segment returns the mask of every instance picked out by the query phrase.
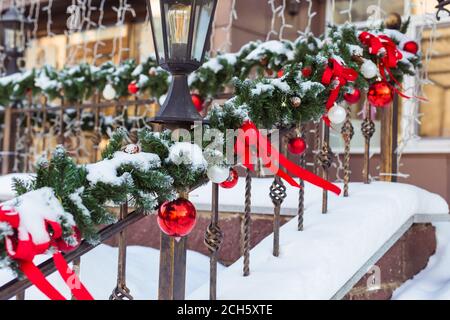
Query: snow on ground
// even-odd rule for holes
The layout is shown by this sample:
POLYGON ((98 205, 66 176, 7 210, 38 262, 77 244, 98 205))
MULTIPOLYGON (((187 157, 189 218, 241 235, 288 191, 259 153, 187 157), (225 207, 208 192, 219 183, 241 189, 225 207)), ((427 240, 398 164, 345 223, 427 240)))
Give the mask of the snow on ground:
POLYGON ((436 253, 430 259, 427 267, 412 279, 406 282, 394 292, 392 300, 450 300, 450 223, 435 223, 437 239, 438 244, 436 253))
MULTIPOLYGON (((112 291, 116 287, 117 269, 118 249, 105 245, 101 245, 83 256, 81 262, 81 280, 96 300, 103 300, 108 299, 112 291)), ((127 250, 127 284, 134 298, 141 300, 157 299, 158 283, 159 257, 159 250, 135 246, 130 246, 127 250)), ((186 294, 189 294, 209 280, 209 258, 196 252, 188 251, 187 257, 186 294)), ((70 298, 70 292, 58 273, 54 273, 48 279, 66 298, 70 298)), ((46 299, 46 297, 35 288, 33 287, 26 291, 26 299, 46 299)), ((0 270, 0 286, 13 279, 12 271, 6 270, 0 270)), ((35 263, 41 263, 49 257, 44 256, 40 256, 36 258, 35 263)), ((219 264, 218 271, 220 272, 224 267, 219 264)))
MULTIPOLYGON (((252 181, 252 212, 260 214, 273 214, 273 204, 269 196, 269 190, 274 178, 254 178, 252 181)), ((226 189, 220 188, 219 193, 219 210, 222 212, 244 212, 245 194, 245 179, 240 177, 237 186, 231 189, 226 189)), ((190 199, 195 205, 198 210, 211 210, 211 183, 197 189, 190 193, 190 199)), ((296 215, 298 203, 299 189, 291 186, 286 183, 287 189, 287 196, 282 205, 282 215, 296 215)), ((306 187, 305 198, 306 206, 320 200, 322 196, 322 190, 308 183, 306 187)))
MULTIPOLYGON (((414 186, 404 184, 376 182, 368 185, 353 182, 350 186, 350 198, 344 198, 329 194, 329 214, 321 215, 321 198, 314 196, 312 201, 308 195, 314 195, 319 191, 308 185, 306 189, 307 200, 305 216, 305 231, 301 232, 297 231, 297 222, 295 218, 281 228, 280 241, 281 252, 278 258, 272 256, 272 235, 266 238, 251 251, 250 277, 242 277, 242 258, 218 275, 218 299, 330 299, 389 238, 411 217, 416 214, 448 214, 449 210, 447 203, 441 197, 414 186)), ((206 299, 208 295, 208 286, 204 285, 188 297, 192 299, 206 299)))

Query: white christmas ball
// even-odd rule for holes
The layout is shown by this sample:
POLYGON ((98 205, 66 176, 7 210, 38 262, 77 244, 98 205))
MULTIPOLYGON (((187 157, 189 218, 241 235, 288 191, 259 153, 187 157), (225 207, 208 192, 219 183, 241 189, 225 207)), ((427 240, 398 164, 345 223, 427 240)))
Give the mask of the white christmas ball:
POLYGON ((102 94, 103 94, 104 99, 109 100, 113 100, 116 96, 116 92, 114 88, 111 84, 107 84, 104 89, 102 94))
POLYGON ((159 98, 159 104, 162 106, 164 103, 167 97, 167 95, 165 94, 163 95, 159 98))
POLYGON ((328 112, 328 117, 332 124, 339 124, 345 121, 346 117, 346 110, 342 107, 338 105, 333 106, 328 112))
POLYGON ((207 174, 208 178, 213 182, 219 184, 225 181, 229 178, 230 173, 230 169, 225 167, 217 166, 213 166, 209 168, 208 167, 207 174))
POLYGON ((375 63, 374 64, 371 60, 365 59, 365 60, 361 66, 361 72, 366 79, 371 79, 377 76, 378 74, 378 69, 375 63))

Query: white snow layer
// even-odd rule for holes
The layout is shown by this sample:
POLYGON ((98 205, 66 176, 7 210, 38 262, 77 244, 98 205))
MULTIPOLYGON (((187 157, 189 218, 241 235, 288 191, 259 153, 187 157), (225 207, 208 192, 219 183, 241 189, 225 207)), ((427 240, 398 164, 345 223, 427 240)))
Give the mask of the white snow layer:
POLYGON ((106 159, 96 163, 87 165, 86 168, 88 171, 87 179, 94 184, 101 182, 108 184, 120 185, 126 181, 129 177, 129 172, 119 177, 116 171, 123 165, 129 164, 141 169, 141 170, 146 171, 160 167, 161 163, 159 158, 156 154, 140 152, 135 154, 129 154, 121 151, 114 153, 113 159, 106 159))
MULTIPOLYGON (((112 292, 116 285, 117 273, 118 249, 105 245, 101 245, 83 256, 81 260, 81 280, 86 287, 96 300, 107 300, 112 292)), ((129 246, 127 249, 126 283, 133 297, 138 300, 157 300, 158 284, 159 250, 135 246, 129 246)), ((188 251, 187 256, 186 294, 190 293, 207 281, 209 277, 209 258, 196 252, 188 251)), ((58 274, 54 273, 47 278, 66 298, 70 298, 70 293, 67 286, 58 274)), ((32 287, 26 291, 26 300, 43 300, 47 299, 41 292, 34 287, 32 287)), ((0 286, 15 278, 10 270, 5 269, 0 271, 0 286)), ((50 257, 48 256, 40 255, 35 260, 36 264, 41 263, 50 257)), ((221 271, 224 267, 219 264, 217 269, 221 271)))
POLYGON ((406 282, 394 292, 392 299, 397 300, 450 300, 450 227, 449 223, 442 222, 440 223, 435 223, 437 239, 437 249, 435 255, 432 256, 429 261, 427 267, 412 279, 406 282))
POLYGON ((29 239, 30 234, 34 243, 39 244, 47 243, 50 239, 48 232, 46 229, 45 220, 60 222, 62 218, 71 225, 75 225, 72 215, 66 212, 54 194, 52 189, 47 187, 29 192, 19 197, 13 199, 1 204, 4 209, 13 209, 19 214, 20 220, 18 238, 25 240, 29 239))
MULTIPOLYGON (((397 183, 376 182, 369 185, 358 183, 350 183, 350 198, 345 198, 329 194, 329 211, 327 215, 321 214, 320 189, 307 185, 306 191, 306 208, 303 233, 297 230, 297 219, 293 219, 281 228, 280 237, 280 254, 279 258, 272 256, 273 235, 267 237, 251 251, 250 277, 242 277, 242 267, 243 263, 242 258, 218 275, 218 299, 330 299, 389 238, 412 216, 419 213, 426 214, 448 214, 449 210, 447 203, 441 197, 414 186, 397 183)), ((206 284, 189 296, 190 299, 208 299, 208 285, 206 284)), ((262 194, 257 187, 254 194, 261 196, 252 198, 261 206, 262 194)), ((237 203, 242 197, 236 193, 233 203, 237 203)), ((289 195, 294 194, 289 187, 289 195)), ((221 188, 220 193, 226 193, 221 188)))
POLYGON ((203 171, 206 170, 208 164, 203 155, 202 149, 196 144, 188 142, 175 142, 169 149, 168 161, 176 165, 182 165, 180 164, 190 165, 195 170, 199 170, 203 171))

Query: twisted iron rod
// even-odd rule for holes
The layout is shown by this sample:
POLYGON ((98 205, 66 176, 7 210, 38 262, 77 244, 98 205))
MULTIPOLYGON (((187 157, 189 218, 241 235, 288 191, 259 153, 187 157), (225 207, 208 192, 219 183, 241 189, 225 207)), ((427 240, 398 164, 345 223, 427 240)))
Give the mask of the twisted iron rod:
POLYGON ((244 210, 243 231, 243 236, 242 241, 244 261, 243 274, 245 276, 249 276, 250 272, 250 256, 251 242, 250 244, 251 236, 250 234, 251 230, 251 184, 252 180, 249 169, 246 169, 245 192, 245 206, 244 210))
POLYGON ((206 231, 205 236, 204 242, 209 250, 210 254, 210 300, 217 300, 217 270, 218 250, 220 249, 223 239, 223 234, 218 224, 219 218, 219 209, 218 205, 219 201, 218 197, 219 195, 219 185, 213 182, 212 187, 212 204, 211 221, 206 231))
POLYGON ((350 172, 351 174, 350 165, 350 147, 351 141, 354 135, 354 128, 351 122, 350 106, 347 106, 346 111, 346 119, 341 131, 344 141, 344 194, 343 192, 344 197, 349 197, 349 192, 350 172))
MULTIPOLYGON (((303 231, 304 227, 304 218, 305 200, 305 193, 304 186, 305 188, 305 183, 303 179, 299 180, 301 187, 299 191, 298 213, 298 231, 303 231)), ((304 168, 305 168, 306 164, 306 150, 300 157, 300 166, 304 168)), ((306 126, 301 124, 300 133, 302 139, 306 139, 306 126)))
POLYGON ((370 183, 369 177, 370 159, 370 141, 372 137, 375 132, 375 125, 371 118, 371 106, 369 103, 365 119, 362 124, 361 131, 362 129, 362 133, 365 138, 365 149, 364 156, 363 177, 363 181, 366 185, 370 183))
MULTIPOLYGON (((109 298, 109 300, 133 300, 133 298, 128 287, 126 285, 126 252, 127 248, 126 239, 126 230, 122 230, 119 234, 118 247, 119 252, 118 257, 118 267, 117 284, 115 288, 109 298)), ((127 216, 128 212, 128 203, 126 202, 120 206, 119 220, 123 220, 127 216)))

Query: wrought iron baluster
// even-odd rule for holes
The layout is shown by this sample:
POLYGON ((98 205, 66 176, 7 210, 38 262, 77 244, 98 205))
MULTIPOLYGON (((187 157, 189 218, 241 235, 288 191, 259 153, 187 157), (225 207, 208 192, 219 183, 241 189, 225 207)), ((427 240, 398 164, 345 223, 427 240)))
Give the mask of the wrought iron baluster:
POLYGON ((250 170, 246 168, 245 192, 245 204, 244 211, 243 228, 242 233, 243 235, 241 240, 244 260, 243 272, 243 276, 250 276, 250 265, 251 233, 251 186, 252 180, 250 170))
POLYGON ((25 300, 25 290, 22 291, 22 292, 16 295, 16 300, 25 300))
MULTIPOLYGON (((111 300, 134 300, 129 290, 126 285, 126 253, 127 247, 125 230, 122 230, 119 234, 119 239, 118 248, 119 252, 118 257, 118 270, 117 283, 116 287, 109 298, 111 300)), ((128 203, 126 202, 120 206, 119 220, 123 220, 127 216, 128 212, 128 203)))
MULTIPOLYGON (((23 172, 30 172, 31 162, 31 154, 32 154, 31 150, 33 141, 32 136, 32 120, 31 111, 27 111, 26 114, 26 123, 25 144, 25 150, 23 172)), ((31 110, 31 106, 30 104, 30 108, 31 110)))
POLYGON ((212 204, 211 221, 206 231, 204 240, 205 244, 209 250, 210 254, 210 300, 217 300, 217 270, 218 250, 220 249, 223 239, 223 234, 218 224, 219 220, 219 185, 215 183, 212 183, 212 204))
MULTIPOLYGON (((305 183, 303 179, 300 179, 299 182, 301 187, 299 191, 298 212, 298 229, 299 231, 303 231, 304 227, 304 220, 305 198, 305 183)), ((305 169, 306 163, 306 149, 305 151, 300 157, 300 166, 305 169)), ((306 138, 306 124, 302 124, 300 128, 300 134, 301 138, 305 140, 306 138)))
POLYGON ((42 113, 42 127, 41 132, 42 138, 41 136, 42 142, 42 149, 45 157, 49 156, 48 155, 47 140, 47 123, 48 119, 47 102, 47 97, 44 96, 43 100, 42 113))
POLYGON ((65 107, 65 103, 64 98, 62 98, 61 109, 60 107, 59 123, 59 127, 60 131, 58 137, 58 143, 63 146, 65 145, 65 124, 64 117, 65 107))
POLYGON ((352 124, 351 119, 350 107, 351 106, 347 105, 346 112, 346 119, 342 127, 341 132, 344 142, 344 194, 343 192, 344 197, 349 197, 349 190, 350 172, 351 174, 350 165, 350 147, 351 141, 354 135, 354 128, 352 124))
MULTIPOLYGON (((130 131, 130 135, 129 135, 131 143, 136 144, 138 141, 138 131, 139 123, 138 125, 139 118, 138 120, 139 110, 139 105, 137 102, 134 106, 134 117, 132 120, 132 126, 130 131)), ((134 101, 137 101, 137 97, 134 97, 134 101)))
MULTIPOLYGON (((274 233, 273 240, 273 254, 275 257, 279 257, 280 247, 279 249, 280 237, 280 222, 281 216, 280 218, 281 205, 287 195, 286 192, 286 187, 279 176, 275 176, 274 180, 270 188, 270 192, 269 194, 273 204, 274 204, 273 232, 274 233)), ((286 155, 286 149, 287 149, 285 136, 282 139, 281 149, 284 155, 286 155)))
POLYGON ((320 166, 321 168, 320 159, 321 137, 320 130, 321 125, 321 121, 319 120, 315 125, 315 130, 314 128, 315 134, 315 138, 314 142, 315 142, 314 148, 315 152, 314 157, 314 173, 317 175, 321 174, 320 173, 320 166))
POLYGON ((370 163, 370 141, 372 137, 375 132, 375 125, 371 118, 371 105, 368 103, 366 115, 361 127, 362 133, 365 138, 365 149, 364 156, 363 177, 363 181, 366 185, 370 183, 369 175, 370 163))
MULTIPOLYGON (((80 275, 81 259, 81 258, 82 257, 79 257, 73 260, 73 270, 75 274, 79 279, 80 275)), ((76 300, 75 296, 73 294, 71 297, 71 300, 76 300)))
POLYGON ((94 127, 94 133, 92 137, 93 149, 93 154, 91 158, 94 163, 98 161, 98 157, 99 149, 102 137, 101 129, 100 124, 100 108, 96 106, 95 110, 94 127))
MULTIPOLYGON (((320 164, 322 168, 322 175, 323 179, 328 180, 328 171, 331 166, 332 162, 332 152, 329 143, 330 133, 330 129, 324 122, 323 125, 322 147, 320 152, 319 157, 320 164)), ((324 189, 323 191, 322 208, 322 213, 324 214, 328 212, 328 191, 324 189)))

